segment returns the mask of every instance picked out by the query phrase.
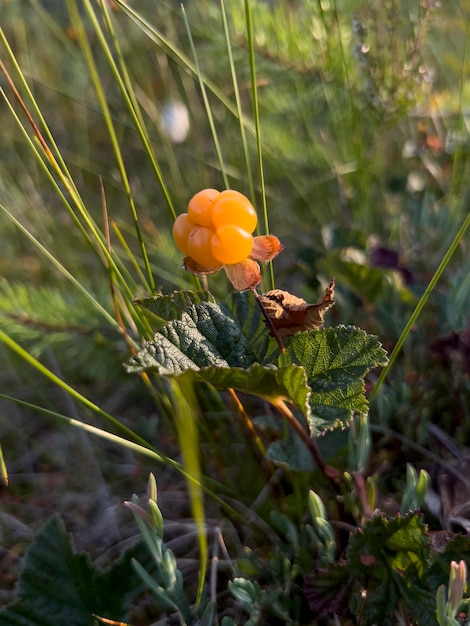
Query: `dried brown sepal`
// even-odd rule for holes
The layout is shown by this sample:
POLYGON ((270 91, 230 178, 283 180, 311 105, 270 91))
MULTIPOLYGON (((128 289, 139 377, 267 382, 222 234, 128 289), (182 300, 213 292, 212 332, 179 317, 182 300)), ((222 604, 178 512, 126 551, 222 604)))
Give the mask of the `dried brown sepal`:
POLYGON ((215 273, 221 269, 222 265, 216 266, 218 267, 209 268, 197 263, 192 257, 186 256, 183 260, 181 268, 186 270, 193 274, 198 275, 206 275, 215 273))
POLYGON ((263 235, 261 236, 257 236, 253 238, 253 247, 250 256, 252 258, 262 262, 266 262, 270 261, 280 253, 284 248, 277 237, 273 235, 263 235))
POLYGON ((231 265, 225 265, 224 268, 227 276, 236 291, 243 291, 255 288, 261 281, 261 277, 260 268, 257 262, 251 259, 246 259, 238 263, 231 265))
POLYGON ((334 299, 334 292, 335 282, 333 279, 327 287, 323 296, 314 304, 309 304, 301 298, 295 296, 286 291, 278 290, 273 290, 261 295, 261 301, 277 332, 280 337, 285 337, 290 336, 302 331, 319 329, 323 324, 324 313, 335 304, 334 299))

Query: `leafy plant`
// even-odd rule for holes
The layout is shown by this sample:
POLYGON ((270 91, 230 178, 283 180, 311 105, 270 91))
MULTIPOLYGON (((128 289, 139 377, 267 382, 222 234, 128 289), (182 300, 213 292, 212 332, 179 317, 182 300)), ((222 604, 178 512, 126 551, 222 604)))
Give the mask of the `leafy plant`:
MULTIPOLYGON (((177 622, 209 624, 309 624, 329 618, 359 624, 455 624, 457 610, 466 609, 465 584, 469 540, 435 528, 438 522, 426 509, 433 476, 449 461, 428 445, 428 422, 449 423, 457 441, 444 447, 460 458, 468 412, 467 303, 468 299, 468 133, 465 121, 465 58, 451 80, 461 86, 442 112, 443 79, 434 72, 444 54, 432 54, 438 3, 361 2, 331 3, 297 0, 277 6, 258 0, 189 3, 182 11, 168 3, 17 0, 2 5, 1 56, 4 149, 0 163, 1 224, 0 341, 5 345, 4 412, 0 464, 4 484, 17 475, 7 470, 13 456, 27 457, 28 476, 55 463, 28 452, 55 431, 37 415, 107 441, 108 448, 87 446, 80 463, 105 466, 120 499, 149 469, 159 476, 159 505, 155 480, 150 478, 146 506, 135 496, 131 504, 145 546, 124 553, 107 572, 74 550, 57 517, 38 532, 25 558, 16 598, 0 615, 11 626, 61 622, 69 624, 177 622), (328 327, 280 338, 260 310, 259 283, 265 292, 281 284, 312 302, 326 277, 336 276, 338 306, 328 312, 328 327), (244 219, 236 209, 215 225, 193 207, 189 221, 180 214, 192 195, 202 188, 239 189, 251 199, 244 219), (165 535, 160 502, 177 494, 184 494, 184 515, 191 515, 192 574, 185 574, 173 541, 165 535), (185 268, 195 275, 176 269, 182 260, 169 234, 174 223, 185 268), (260 273, 256 260, 270 261, 284 247, 284 253, 260 273), (151 604, 150 616, 140 612, 141 602, 151 604), (255 236, 254 206, 261 216, 255 236), (223 265, 229 281, 214 272, 223 265), (198 241, 188 240, 195 224, 198 241)), ((77 443, 70 433, 64 472, 70 474, 68 451, 77 443)), ((67 497, 57 503, 70 520, 67 497)))
POLYGON ((88 555, 74 553, 70 535, 66 532, 63 522, 57 517, 52 517, 37 533, 25 557, 18 585, 18 596, 15 602, 0 612, 1 623, 10 626, 22 626, 65 623, 76 626, 93 626, 97 623, 94 616, 102 616, 111 619, 119 619, 127 609, 130 597, 129 592, 134 596, 142 591, 131 564, 131 559, 136 557, 147 562, 145 553, 138 549, 130 551, 108 571, 93 565, 88 555))

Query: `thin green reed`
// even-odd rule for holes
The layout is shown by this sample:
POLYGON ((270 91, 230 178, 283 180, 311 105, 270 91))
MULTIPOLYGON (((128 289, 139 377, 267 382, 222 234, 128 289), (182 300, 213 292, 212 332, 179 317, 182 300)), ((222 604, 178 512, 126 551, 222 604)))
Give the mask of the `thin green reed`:
MULTIPOLYGON (((135 11, 121 0, 114 0, 117 4, 128 17, 170 58, 180 67, 185 71, 197 77, 198 75, 195 64, 177 46, 154 27, 135 11)), ((207 91, 211 92, 219 101, 231 114, 239 119, 237 108, 233 103, 216 84, 209 80, 204 74, 200 73, 200 77, 204 84, 207 91)), ((250 135, 255 136, 255 128, 246 117, 243 117, 243 124, 250 135)))
POLYGON ((220 6, 225 38, 226 42, 227 56, 229 63, 238 117, 242 145, 246 167, 250 197, 254 202, 255 196, 255 192, 253 179, 253 175, 251 169, 250 158, 245 126, 243 120, 244 116, 241 103, 240 93, 236 71, 233 56, 227 17, 224 0, 220 0, 220 6))
POLYGON ((60 151, 49 128, 40 108, 31 90, 24 74, 7 39, 3 29, 0 27, 0 38, 7 52, 8 57, 19 79, 20 84, 26 95, 34 113, 45 136, 49 147, 62 171, 68 180, 78 198, 78 191, 74 184, 74 182, 60 151))
MULTIPOLYGON (((77 35, 88 70, 96 92, 111 143, 131 212, 137 237, 147 274, 147 281, 145 288, 155 294, 156 288, 147 252, 140 229, 138 216, 134 201, 130 184, 121 149, 119 143, 103 86, 85 30, 83 22, 77 7, 76 0, 67 0, 67 4, 72 23, 76 29, 77 35)), ((84 0, 85 6, 89 6, 88 0, 84 0)))
MULTIPOLYGON (((107 250, 103 236, 87 209, 54 142, 52 134, 49 129, 42 114, 40 116, 42 130, 37 126, 6 69, 2 61, 0 61, 0 68, 6 77, 32 128, 36 139, 32 139, 4 90, 0 87, 0 93, 4 99, 10 112, 32 153, 36 159, 82 235, 94 252, 106 260, 117 276, 121 275, 116 260, 107 250), (66 198, 62 188, 54 177, 53 172, 57 175, 61 184, 67 190, 75 210, 66 198), (53 150, 58 152, 56 157, 43 137, 42 132, 52 144, 53 150), (82 218, 84 226, 78 216, 82 218)), ((0 37, 8 52, 21 83, 25 88, 34 112, 39 111, 38 105, 31 91, 27 85, 24 75, 17 62, 2 30, 0 28, 0 37)), ((128 288, 128 296, 133 297, 131 292, 128 288)), ((124 289, 127 286, 123 280, 124 289)))
MULTIPOLYGON (((261 135, 259 109, 258 96, 256 80, 256 66, 255 61, 254 38, 253 24, 250 0, 245 0, 245 13, 249 54, 249 60, 251 79, 253 109, 257 147, 258 164, 263 213, 264 227, 266 233, 270 233, 267 207, 265 183, 264 176, 263 157, 261 135)), ((266 290, 274 289, 274 274, 272 262, 269 262, 269 283, 266 290)))
POLYGON ((162 172, 149 138, 149 134, 144 121, 132 84, 120 45, 113 26, 105 0, 100 0, 100 4, 105 20, 106 27, 111 37, 113 45, 119 65, 119 70, 114 60, 113 56, 102 31, 89 3, 87 1, 87 10, 90 9, 90 16, 114 76, 124 98, 127 107, 146 154, 152 167, 173 220, 177 217, 168 187, 164 181, 162 172))
POLYGON ((92 304, 113 328, 120 330, 119 324, 93 295, 72 273, 68 271, 52 253, 14 216, 7 208, 0 204, 0 209, 15 225, 33 244, 59 271, 84 297, 92 303, 92 304))
POLYGON ((204 104, 212 136, 221 174, 223 178, 224 184, 227 189, 230 187, 227 173, 224 161, 216 127, 207 93, 205 83, 200 68, 198 58, 186 12, 182 4, 181 8, 189 42, 193 56, 196 74, 204 104))
POLYGON ((16 342, 0 328, 0 341, 2 342, 25 361, 53 383, 65 391, 69 396, 101 417, 111 424, 116 430, 126 436, 126 438, 152 450, 152 447, 141 437, 105 411, 56 375, 16 342))
MULTIPOLYGON (((127 308, 141 332, 145 334, 149 330, 147 321, 137 314, 132 302, 134 295, 131 287, 134 283, 132 277, 122 262, 113 251, 107 249, 104 236, 88 212, 75 186, 62 170, 60 164, 54 157, 33 122, 36 138, 41 137, 40 141, 33 141, 17 114, 4 91, 0 87, 0 92, 34 157, 38 162, 59 198, 63 203, 85 240, 119 286, 124 297, 127 308), (62 188, 54 176, 53 171, 58 176, 59 180, 66 188, 72 201, 73 207, 65 196, 62 188), (79 216, 83 219, 88 231, 80 220, 79 216), (43 149, 42 155, 39 148, 43 149)), ((6 207, 0 206, 0 208, 22 233, 30 239, 42 254, 46 256, 72 284, 82 292, 106 318, 114 327, 117 323, 94 297, 59 261, 49 250, 36 239, 6 207)))
POLYGON ((370 401, 374 398, 393 365, 408 335, 426 304, 431 294, 454 254, 463 238, 470 224, 470 212, 469 212, 454 238, 444 257, 439 265, 415 308, 390 355, 388 364, 381 372, 375 385, 370 395, 370 401))
MULTIPOLYGON (((236 517, 240 514, 229 505, 224 502, 223 499, 216 495, 216 491, 220 493, 223 491, 223 486, 214 481, 205 479, 203 476, 196 476, 188 472, 183 465, 161 453, 157 450, 151 447, 144 441, 140 443, 79 420, 46 408, 0 392, 0 399, 7 401, 31 410, 35 413, 41 413, 63 422, 68 425, 126 448, 160 463, 167 465, 176 471, 192 484, 200 486, 202 490, 221 505, 229 515, 236 517)), ((0 458, 0 475, 3 475, 0 458)), ((133 430, 128 432, 133 435, 133 430)))
MULTIPOLYGON (((100 260, 106 264, 118 280, 120 285, 127 297, 129 304, 133 297, 133 293, 129 286, 130 276, 126 280, 123 274, 127 273, 120 261, 106 248, 104 237, 88 212, 73 183, 62 170, 60 165, 49 150, 44 141, 35 141, 31 138, 12 105, 3 89, 0 88, 0 92, 8 107, 11 114, 31 151, 48 179, 59 198, 63 203, 71 217, 87 243, 100 260), (51 171, 51 167, 69 194, 77 213, 65 196, 63 190, 51 171), (80 220, 79 216, 83 219, 88 231, 80 220), (41 154, 39 148, 44 149, 41 154)), ((35 132, 37 138, 39 131, 36 127, 35 132)), ((16 220, 16 225, 20 227, 20 223, 16 220)), ((9 213, 10 220, 13 217, 9 213)), ((27 229, 22 229, 24 233, 27 229)))

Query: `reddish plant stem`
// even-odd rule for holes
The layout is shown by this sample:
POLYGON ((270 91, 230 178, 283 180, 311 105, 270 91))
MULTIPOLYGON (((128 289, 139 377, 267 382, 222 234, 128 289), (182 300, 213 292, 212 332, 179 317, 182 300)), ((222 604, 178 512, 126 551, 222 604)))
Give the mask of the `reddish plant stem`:
POLYGON ((280 349, 281 353, 285 353, 285 347, 277 331, 262 302, 254 286, 251 290, 257 304, 261 311, 270 331, 270 333, 275 339, 280 349))
POLYGON ((307 431, 302 426, 295 416, 282 399, 277 398, 275 399, 270 399, 271 404, 275 407, 288 422, 307 447, 314 461, 322 473, 330 479, 331 477, 327 470, 327 466, 322 456, 314 439, 312 439, 307 431))

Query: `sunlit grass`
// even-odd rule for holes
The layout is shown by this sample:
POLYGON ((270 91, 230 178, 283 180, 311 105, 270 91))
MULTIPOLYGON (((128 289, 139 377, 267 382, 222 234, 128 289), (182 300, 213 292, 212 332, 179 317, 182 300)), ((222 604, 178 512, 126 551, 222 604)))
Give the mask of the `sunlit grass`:
MULTIPOLYGON (((259 456, 264 444, 249 419, 250 399, 168 388, 147 378, 128 384, 142 406, 142 423, 150 412, 164 418, 178 439, 178 462, 167 454, 158 434, 108 412, 102 389, 112 387, 112 380, 66 380, 45 363, 48 340, 40 332, 63 332, 66 339, 50 346, 59 362, 68 358, 67 336, 73 337, 73 315, 59 328, 47 327, 49 305, 59 315, 69 289, 94 312, 82 340, 88 343, 97 324, 100 332, 112 331, 123 361, 153 334, 150 322, 133 302, 137 298, 199 285, 199 281, 179 268, 181 258, 172 241, 171 224, 193 194, 204 187, 235 188, 250 196, 262 217, 259 231, 276 233, 287 248, 265 274, 262 288, 286 288, 311 300, 318 297, 319 285, 337 275, 337 301, 332 324, 351 323, 377 333, 391 351, 390 363, 378 376, 370 396, 389 394, 392 403, 407 394, 407 341, 416 325, 427 343, 437 334, 461 329, 470 286, 465 277, 457 287, 450 274, 461 276, 466 269, 468 214, 466 86, 467 60, 465 51, 455 87, 457 108, 451 117, 434 107, 444 91, 434 87, 426 63, 433 49, 424 47, 433 16, 420 9, 388 14, 382 4, 301 2, 272 5, 262 2, 189 3, 184 10, 162 2, 152 13, 145 3, 115 3, 121 10, 111 11, 107 2, 67 0, 68 12, 51 13, 37 0, 22 21, 11 4, 1 37, 3 78, 1 84, 5 155, 0 164, 0 234, 5 240, 0 299, 11 299, 0 313, 0 340, 15 354, 15 368, 31 370, 111 427, 118 435, 70 417, 34 397, 22 400, 22 386, 1 398, 112 442, 182 474, 188 481, 200 548, 198 601, 202 593, 208 554, 204 523, 208 498, 230 514, 258 500, 265 465, 259 456), (184 108, 189 124, 182 141, 173 140, 166 116, 175 104, 184 108), (376 245, 399 252, 399 265, 372 268, 371 253, 376 245), (245 467, 226 467, 224 449, 233 445, 233 427, 238 430, 229 458, 236 466, 234 448, 247 448, 245 467), (450 299, 449 310, 431 327, 431 320, 444 297, 450 299), (221 477, 234 506, 218 500, 221 477), (403 269, 410 270, 414 282, 405 285, 403 269), (252 473, 258 474, 252 484, 238 485, 252 473)), ((302 479, 285 504, 261 491, 269 507, 290 508, 293 517, 302 515, 302 479)), ((222 273, 209 277, 208 287, 221 301, 231 290, 222 273)), ((9 451, 0 447, 0 470, 4 484, 8 478, 9 451)), ((268 433, 271 416, 264 406, 253 409, 268 433)), ((380 403, 376 402, 372 418, 381 421, 380 403)), ((99 349, 89 353, 99 360, 99 349)))

